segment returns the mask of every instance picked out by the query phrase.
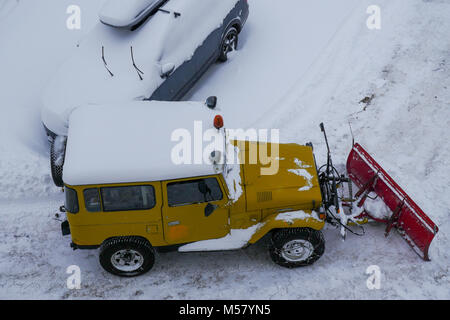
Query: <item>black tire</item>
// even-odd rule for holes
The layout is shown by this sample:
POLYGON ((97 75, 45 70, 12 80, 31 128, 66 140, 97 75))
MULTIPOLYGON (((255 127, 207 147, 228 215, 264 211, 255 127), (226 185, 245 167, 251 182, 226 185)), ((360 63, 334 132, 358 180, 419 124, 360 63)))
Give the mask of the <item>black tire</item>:
POLYGON ((106 271, 118 276, 127 277, 133 277, 141 275, 149 271, 153 267, 155 260, 155 253, 154 249, 149 242, 145 239, 137 237, 117 237, 105 241, 100 248, 99 260, 101 265, 106 271), (126 263, 119 267, 117 266, 124 261, 126 263))
POLYGON ((325 249, 325 241, 322 233, 323 232, 308 228, 289 228, 285 229, 281 229, 275 232, 272 237, 272 243, 270 249, 269 249, 272 260, 278 265, 289 268, 293 268, 311 265, 321 257, 325 249), (298 252, 293 249, 289 250, 289 245, 295 245, 295 241, 297 242, 298 252))
POLYGON ((227 30, 224 35, 221 43, 220 50, 220 55, 218 59, 221 62, 226 62, 228 59, 228 53, 232 51, 237 49, 239 37, 239 33, 236 27, 233 26, 228 29, 227 30))
POLYGON ((60 153, 56 151, 55 145, 55 141, 59 137, 55 137, 51 142, 50 149, 50 165, 52 178, 55 185, 59 187, 63 187, 64 185, 63 178, 63 174, 64 156, 65 150, 66 142, 64 142, 64 150, 59 152, 63 152, 62 156, 63 158, 58 161, 61 163, 56 163, 59 155, 60 153))

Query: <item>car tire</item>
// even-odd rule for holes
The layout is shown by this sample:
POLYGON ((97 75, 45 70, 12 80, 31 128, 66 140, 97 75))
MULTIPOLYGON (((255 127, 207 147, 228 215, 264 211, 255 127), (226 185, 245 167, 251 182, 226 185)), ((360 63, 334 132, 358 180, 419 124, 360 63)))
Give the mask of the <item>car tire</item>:
POLYGON ((62 187, 64 186, 63 177, 64 153, 65 153, 66 141, 64 140, 62 146, 58 147, 63 149, 61 150, 57 150, 58 148, 55 143, 56 139, 59 139, 59 137, 55 137, 51 142, 50 149, 50 163, 51 173, 54 184, 58 187, 62 187), (61 156, 63 157, 62 159, 57 159, 61 156), (61 151, 63 154, 61 155, 61 151))
POLYGON ((271 258, 277 264, 284 267, 291 268, 301 267, 311 265, 321 257, 325 249, 325 241, 322 232, 309 228, 289 228, 278 230, 272 235, 272 243, 269 250, 271 258))
POLYGON ((220 48, 220 55, 218 59, 221 62, 226 62, 228 59, 228 53, 232 51, 237 49, 239 37, 239 33, 236 27, 230 27, 225 33, 222 40, 220 48))
POLYGON ((109 239, 103 243, 100 248, 99 260, 101 265, 107 272, 124 277, 133 277, 141 275, 149 271, 153 267, 155 260, 155 253, 154 249, 146 239, 138 237, 121 237, 109 239))

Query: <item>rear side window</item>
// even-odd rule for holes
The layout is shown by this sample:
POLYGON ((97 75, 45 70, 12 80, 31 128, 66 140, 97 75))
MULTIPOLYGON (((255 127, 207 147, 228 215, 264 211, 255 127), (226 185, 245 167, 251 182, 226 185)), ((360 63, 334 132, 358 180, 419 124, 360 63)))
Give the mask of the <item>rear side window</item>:
POLYGON ((125 187, 113 187, 101 188, 101 195, 103 206, 103 211, 121 211, 144 210, 152 209, 155 205, 155 195, 153 186, 127 186, 125 187))
POLYGON ((79 208, 78 201, 77 192, 73 189, 66 187, 65 190, 65 208, 67 212, 72 213, 74 214, 79 212, 79 208))
POLYGON ((86 210, 90 212, 97 212, 101 211, 101 206, 100 201, 99 192, 97 188, 92 188, 90 189, 85 189, 83 192, 86 210))
POLYGON ((179 206, 192 204, 209 202, 221 200, 223 196, 219 183, 216 178, 203 179, 186 181, 173 183, 168 183, 167 188, 168 200, 169 206, 179 206))

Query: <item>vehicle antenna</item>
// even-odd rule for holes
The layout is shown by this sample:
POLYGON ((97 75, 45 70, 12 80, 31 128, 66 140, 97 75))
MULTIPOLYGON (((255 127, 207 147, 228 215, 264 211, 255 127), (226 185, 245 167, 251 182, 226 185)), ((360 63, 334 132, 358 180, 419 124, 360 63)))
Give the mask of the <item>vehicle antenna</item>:
POLYGON ((348 123, 349 125, 352 138, 352 148, 354 145, 354 140, 355 142, 354 135, 352 129, 351 123, 349 119, 348 123))
POLYGON ((323 123, 321 123, 320 126, 320 128, 322 132, 324 135, 325 140, 327 148, 327 171, 326 169, 327 176, 330 172, 330 170, 333 166, 331 156, 331 154, 330 150, 326 133, 325 128, 323 123))
MULTIPOLYGON (((172 12, 167 10, 160 8, 157 10, 168 14, 169 14, 172 12)), ((177 12, 173 12, 175 18, 177 18, 181 16, 181 13, 177 12)))

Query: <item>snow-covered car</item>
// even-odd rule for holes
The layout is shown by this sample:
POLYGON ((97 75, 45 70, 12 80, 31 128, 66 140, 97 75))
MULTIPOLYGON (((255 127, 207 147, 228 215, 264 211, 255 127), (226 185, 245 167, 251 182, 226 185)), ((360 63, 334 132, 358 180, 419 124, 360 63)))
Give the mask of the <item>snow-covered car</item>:
POLYGON ((59 70, 49 83, 43 95, 42 121, 50 141, 52 175, 56 185, 62 186, 61 173, 63 158, 59 151, 63 150, 68 129, 68 119, 73 110, 82 105, 106 104, 144 100, 155 100, 170 101, 179 100, 185 95, 211 64, 217 61, 226 61, 230 51, 236 49, 239 35, 249 15, 249 8, 247 0, 170 0, 166 1, 150 0, 135 0, 131 1, 109 0, 100 12, 100 22, 78 43, 75 53, 59 70))

